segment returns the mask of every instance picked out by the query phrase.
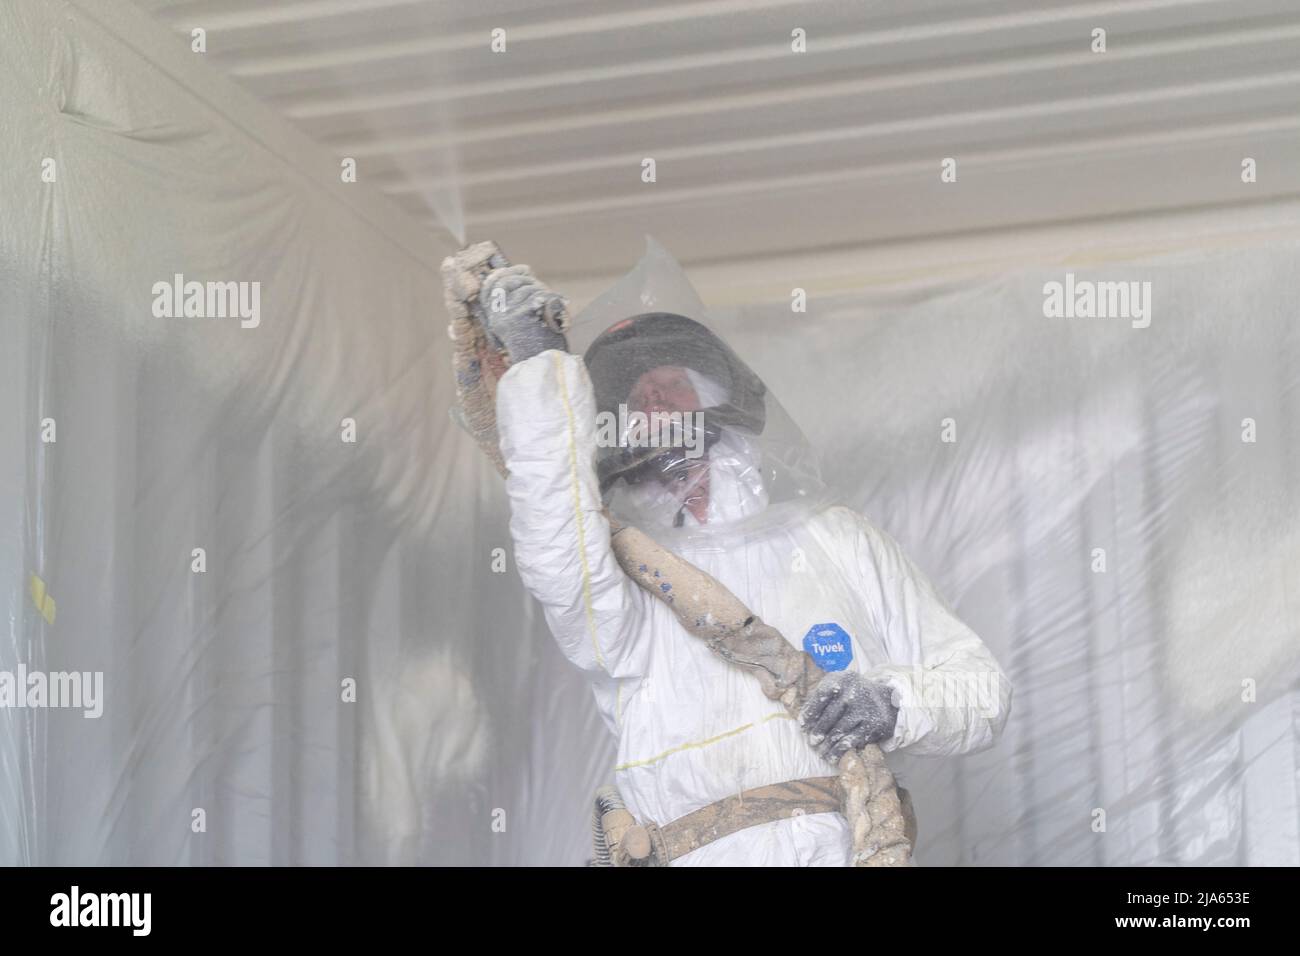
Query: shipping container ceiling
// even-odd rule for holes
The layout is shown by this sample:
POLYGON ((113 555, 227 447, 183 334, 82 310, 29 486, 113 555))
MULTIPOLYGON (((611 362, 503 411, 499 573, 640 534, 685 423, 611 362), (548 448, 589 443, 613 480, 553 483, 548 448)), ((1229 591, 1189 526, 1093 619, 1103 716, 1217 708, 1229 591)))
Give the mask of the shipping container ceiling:
POLYGON ((189 42, 195 27, 206 31, 206 59, 318 141, 331 165, 354 157, 359 177, 434 230, 463 218, 470 239, 491 237, 553 281, 580 282, 622 273, 642 251, 642 236, 651 233, 697 274, 757 284, 749 266, 769 262, 772 293, 788 282, 781 262, 821 262, 826 282, 944 268, 1004 248, 998 269, 1031 258, 1045 247, 1067 255, 1090 233, 1098 243, 1176 243, 1217 210, 1234 208, 1233 230, 1300 197, 1300 6, 1292 0, 777 2, 773 0, 700 0, 649 4, 627 0, 431 2, 424 0, 135 0, 189 42), (941 182, 943 159, 956 159, 957 182, 941 182), (1242 183, 1245 158, 1257 160, 1257 182, 1242 183), (795 30, 805 32, 807 52, 792 51, 795 30), (655 182, 643 182, 644 160, 654 159, 655 182), (1105 52, 1094 52, 1097 29, 1105 30, 1105 52), (1049 239, 1064 227, 1068 245, 1049 239))

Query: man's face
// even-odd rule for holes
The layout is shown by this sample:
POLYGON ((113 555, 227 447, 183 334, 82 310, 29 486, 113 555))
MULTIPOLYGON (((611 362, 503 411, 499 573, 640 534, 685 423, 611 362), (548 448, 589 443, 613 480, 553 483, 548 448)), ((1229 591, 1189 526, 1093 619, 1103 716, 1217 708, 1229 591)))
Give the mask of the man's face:
POLYGON ((642 374, 634 384, 629 395, 628 404, 631 411, 638 411, 647 414, 696 411, 700 409, 699 398, 684 368, 677 366, 658 366, 642 374))

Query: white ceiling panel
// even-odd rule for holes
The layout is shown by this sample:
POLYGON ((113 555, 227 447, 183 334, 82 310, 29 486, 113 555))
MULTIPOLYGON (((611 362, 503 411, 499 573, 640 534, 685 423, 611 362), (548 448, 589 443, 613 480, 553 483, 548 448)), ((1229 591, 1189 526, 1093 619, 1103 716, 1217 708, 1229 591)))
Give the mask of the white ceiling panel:
POLYGON ((687 263, 722 263, 798 250, 835 252, 918 239, 1279 200, 1300 196, 1300 4, 1292 0, 1113 0, 1109 2, 977 0, 693 0, 647 4, 622 0, 433 2, 417 0, 135 0, 187 40, 194 26, 207 30, 207 60, 320 142, 323 162, 356 157, 360 176, 432 229, 462 216, 470 238, 491 238, 550 277, 601 275, 622 270, 640 253, 643 234, 652 233, 687 263), (1259 161, 1259 182, 1242 184, 1239 163, 1247 155, 1259 161), (940 160, 957 158, 958 182, 940 183, 940 160), (790 51, 794 28, 807 31, 808 53, 790 51), (1107 30, 1107 52, 1091 52, 1092 29, 1107 30), (492 29, 506 30, 506 52, 489 49, 492 29), (657 163, 657 182, 641 182, 642 160, 657 163))

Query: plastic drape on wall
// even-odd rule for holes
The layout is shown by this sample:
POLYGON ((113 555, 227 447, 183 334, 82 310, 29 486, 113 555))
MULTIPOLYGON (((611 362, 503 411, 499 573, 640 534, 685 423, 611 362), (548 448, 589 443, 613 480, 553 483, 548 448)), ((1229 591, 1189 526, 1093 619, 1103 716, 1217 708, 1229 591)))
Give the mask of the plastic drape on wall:
MULTIPOLYGON (((993 651, 1016 691, 1001 743, 984 753, 946 761, 895 755, 890 763, 915 797, 921 828, 918 861, 927 864, 1300 864, 1300 337, 1293 316, 1300 244, 1099 269, 1059 268, 962 289, 811 301, 804 313, 788 303, 718 313, 714 326, 776 391, 821 452, 826 478, 844 500, 894 535, 993 651)), ((579 341, 628 311, 703 309, 665 250, 652 243, 640 265, 580 317, 579 341)))
MULTIPOLYGON (((424 257, 388 236, 141 52, 57 5, 24 0, 1 7, 0 270, 0 676, 79 674, 85 687, 51 681, 42 706, 0 706, 0 863, 581 863, 590 791, 609 774, 614 750, 580 677, 560 658, 512 567, 501 482, 447 415, 452 391, 435 247, 424 257)), ((1300 347, 1293 314, 1300 246, 1105 269, 1067 269, 930 294, 857 296, 701 314, 770 385, 822 454, 828 480, 847 501, 895 536, 998 657, 1016 688, 1011 719, 994 749, 958 759, 890 758, 918 805, 922 864, 1300 863, 1299 777, 1300 347), (1081 292, 1091 283, 1126 283, 1092 288, 1121 314, 1089 317, 1081 292), (1064 315, 1049 318, 1055 282, 1064 315)), ((673 302, 646 302, 639 281, 664 255, 656 251, 602 302, 604 309, 701 311, 684 280, 673 302)), ((594 335, 594 310, 574 339, 594 335)))
POLYGON ((103 673, 101 716, 70 708, 0 708, 0 861, 12 863, 465 863, 519 860, 551 823, 533 792, 548 788, 531 769, 534 730, 543 716, 581 741, 597 720, 575 677, 536 678, 559 662, 511 574, 491 573, 495 549, 508 545, 499 480, 448 417, 452 389, 438 265, 448 246, 412 251, 361 216, 329 150, 289 158, 236 123, 206 95, 140 54, 178 48, 167 31, 121 40, 68 5, 25 0, 0 7, 0 196, 0 390, 0 581, 4 581, 0 671, 103 673), (185 315, 186 282, 203 282, 203 300, 185 315), (294 165, 315 161, 333 174, 325 185, 294 165), (506 811, 506 832, 494 830, 495 809, 506 811))
POLYGON ((921 862, 1013 864, 1298 864, 1300 860, 1300 344, 1293 308, 1300 246, 1144 265, 1056 270, 914 300, 829 302, 793 317, 787 307, 746 310, 736 318, 761 374, 804 383, 788 409, 806 427, 853 504, 896 536, 994 652, 1016 688, 1011 717, 997 748, 960 760, 901 759, 894 766, 917 797, 921 862), (1103 283, 1130 283, 1129 314, 1108 317, 1080 314, 1103 283), (1075 292, 1075 316, 1047 317, 1067 288, 1075 292))

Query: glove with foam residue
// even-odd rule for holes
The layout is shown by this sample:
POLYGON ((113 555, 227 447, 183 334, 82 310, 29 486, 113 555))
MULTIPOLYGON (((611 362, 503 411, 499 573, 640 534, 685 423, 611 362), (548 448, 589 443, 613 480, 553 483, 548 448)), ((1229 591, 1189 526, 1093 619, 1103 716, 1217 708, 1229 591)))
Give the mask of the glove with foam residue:
POLYGON ((886 739, 893 735, 899 711, 893 700, 893 691, 890 686, 868 680, 857 672, 841 671, 826 674, 815 687, 800 714, 800 726, 808 733, 812 746, 827 760, 835 762, 847 751, 886 739))
POLYGON ((504 349, 513 365, 549 349, 568 350, 564 332, 568 325, 567 302, 563 297, 553 292, 538 280, 526 264, 493 269, 484 279, 479 292, 479 303, 485 328, 497 346, 504 349))

